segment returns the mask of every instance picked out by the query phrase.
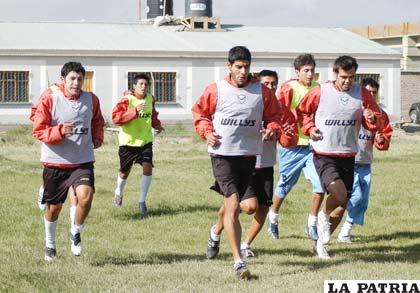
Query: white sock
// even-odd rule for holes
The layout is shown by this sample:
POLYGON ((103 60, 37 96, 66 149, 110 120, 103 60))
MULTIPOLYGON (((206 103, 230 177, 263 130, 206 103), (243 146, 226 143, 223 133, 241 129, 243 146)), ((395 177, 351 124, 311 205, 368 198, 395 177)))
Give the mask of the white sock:
POLYGON ((71 224, 73 224, 75 220, 76 210, 76 205, 72 205, 70 206, 70 210, 69 212, 71 224))
POLYGON ((123 191, 127 180, 126 179, 122 179, 118 174, 117 179, 117 186, 115 190, 115 194, 117 194, 119 196, 123 196, 123 191))
POLYGON ((220 235, 215 234, 214 231, 215 226, 216 225, 212 226, 210 230, 210 234, 211 238, 215 241, 220 241, 220 235))
POLYGON ((236 268, 240 263, 244 263, 245 265, 245 262, 241 259, 237 260, 234 262, 234 268, 236 268))
POLYGON ((146 197, 150 186, 151 184, 152 179, 152 175, 148 176, 144 175, 142 175, 141 182, 141 188, 140 192, 139 201, 140 203, 144 203, 146 201, 146 197))
POLYGON ((329 222, 330 218, 330 216, 326 214, 321 210, 318 214, 318 219, 321 221, 325 222, 329 222))
POLYGON ((84 228, 84 224, 78 225, 77 225, 73 222, 71 226, 71 227, 70 231, 72 235, 77 235, 75 234, 81 233, 81 232, 83 229, 84 228))
POLYGON ((308 220, 307 224, 309 228, 311 226, 315 226, 317 225, 317 221, 318 217, 316 216, 314 216, 310 214, 308 216, 308 220))
POLYGON ((339 234, 341 236, 350 236, 352 227, 352 223, 351 223, 347 221, 345 221, 344 224, 343 224, 339 234))
POLYGON ((244 242, 242 242, 240 248, 242 250, 250 248, 250 245, 244 242))
POLYGON ((270 210, 268 214, 268 216, 270 223, 275 224, 277 224, 279 220, 279 213, 275 213, 270 210))
POLYGON ((46 247, 53 248, 57 247, 56 246, 55 241, 55 237, 56 229, 58 222, 58 220, 54 221, 55 222, 50 222, 44 217, 45 234, 46 240, 46 247))

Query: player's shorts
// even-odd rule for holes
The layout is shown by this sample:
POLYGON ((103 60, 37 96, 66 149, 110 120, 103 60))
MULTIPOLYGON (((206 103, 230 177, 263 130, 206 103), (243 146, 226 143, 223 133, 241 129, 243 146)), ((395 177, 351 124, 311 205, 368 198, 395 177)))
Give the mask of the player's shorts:
POLYGON ((322 155, 314 154, 314 164, 317 171, 319 175, 321 181, 326 191, 329 184, 336 180, 340 179, 344 182, 347 192, 347 196, 351 197, 353 186, 354 176, 355 158, 353 157, 348 158, 334 157, 322 155))
POLYGON ((133 165, 133 164, 138 163, 142 165, 145 162, 149 163, 153 165, 153 150, 152 146, 153 146, 152 142, 151 142, 141 147, 123 146, 119 146, 119 152, 118 152, 120 160, 120 171, 125 172, 129 171, 133 165))
POLYGON ((67 169, 57 168, 44 167, 43 174, 43 180, 44 190, 43 197, 41 203, 44 204, 46 203, 55 205, 64 203, 66 199, 69 188, 71 187, 75 190, 80 185, 86 185, 90 186, 94 189, 94 177, 93 162, 83 164, 76 168, 71 168, 67 169))
POLYGON ((267 206, 271 206, 272 202, 273 195, 274 175, 273 177, 274 171, 274 167, 267 167, 265 168, 255 169, 252 176, 253 186, 255 191, 257 195, 258 203, 267 206))
POLYGON ((281 198, 285 198, 297 182, 303 170, 305 178, 311 182, 313 193, 324 193, 324 190, 322 186, 317 172, 313 163, 313 154, 311 148, 308 146, 295 146, 297 147, 285 148, 281 147, 279 150, 279 154, 278 158, 279 162, 279 180, 276 186, 275 195, 281 198))
POLYGON ((253 188, 252 183, 252 174, 255 168, 256 157, 234 156, 211 156, 211 160, 213 172, 215 179, 215 184, 209 188, 225 196, 229 196, 235 193, 239 194, 240 200, 256 197, 256 193, 253 188))

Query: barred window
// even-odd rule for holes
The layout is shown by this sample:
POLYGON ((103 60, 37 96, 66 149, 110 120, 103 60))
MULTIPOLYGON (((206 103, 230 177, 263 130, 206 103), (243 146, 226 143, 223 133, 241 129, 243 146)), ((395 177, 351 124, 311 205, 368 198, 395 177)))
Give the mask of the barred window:
POLYGON ((361 84, 362 80, 366 78, 371 78, 380 83, 380 74, 372 73, 356 73, 355 80, 354 82, 357 83, 361 84))
POLYGON ((14 103, 25 102, 29 102, 29 71, 0 71, 0 102, 14 103))
POLYGON ((150 92, 155 98, 157 102, 162 102, 166 103, 171 102, 176 102, 176 72, 128 72, 128 88, 131 89, 133 82, 135 76, 140 73, 145 74, 150 78, 150 92))

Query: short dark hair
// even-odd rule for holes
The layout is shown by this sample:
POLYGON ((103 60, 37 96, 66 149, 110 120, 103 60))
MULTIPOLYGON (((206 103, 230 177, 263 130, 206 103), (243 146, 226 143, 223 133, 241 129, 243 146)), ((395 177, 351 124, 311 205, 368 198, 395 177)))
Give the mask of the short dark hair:
POLYGON ((278 75, 276 71, 268 70, 265 69, 265 70, 260 71, 258 74, 258 76, 259 78, 267 76, 274 77, 278 82, 278 75))
POLYGON ((368 85, 372 87, 373 88, 377 88, 375 89, 379 90, 379 86, 380 86, 378 82, 374 79, 370 77, 365 77, 367 78, 362 79, 361 83, 363 87, 366 87, 368 85))
POLYGON ((145 73, 140 73, 136 75, 135 75, 133 79, 133 85, 138 83, 137 82, 141 79, 143 79, 147 81, 147 84, 149 84, 150 80, 149 76, 145 73))
POLYGON ((83 75, 84 78, 86 70, 85 69, 82 65, 81 63, 72 61, 64 64, 61 70, 61 76, 65 78, 69 73, 73 71, 75 72, 83 75))
POLYGON ((242 46, 235 46, 229 50, 228 59, 229 63, 232 64, 236 61, 241 60, 249 61, 251 64, 251 54, 249 50, 246 47, 242 46))
POLYGON ((316 63, 314 58, 312 54, 304 54, 297 56, 294 61, 294 68, 299 71, 301 68, 302 67, 306 65, 311 65, 315 68, 316 67, 316 63))
POLYGON ((357 60, 353 57, 344 55, 337 58, 334 62, 333 67, 333 71, 336 73, 338 73, 339 69, 346 71, 353 69, 355 69, 356 72, 358 68, 358 65, 357 60))

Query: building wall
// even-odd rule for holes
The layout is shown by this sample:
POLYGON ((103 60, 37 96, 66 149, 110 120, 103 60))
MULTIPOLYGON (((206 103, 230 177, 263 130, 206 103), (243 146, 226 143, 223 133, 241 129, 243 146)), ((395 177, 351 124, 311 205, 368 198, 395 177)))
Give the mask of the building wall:
POLYGON ((410 121, 409 116, 409 109, 412 103, 416 102, 420 102, 420 72, 402 72, 401 75, 401 113, 402 119, 406 122, 410 121))
MULTIPOLYGON (((177 73, 176 98, 176 103, 166 104, 160 103, 156 105, 162 120, 177 120, 192 119, 191 108, 193 104, 200 96, 207 84, 223 78, 228 72, 225 59, 217 58, 200 59, 192 58, 142 58, 82 57, 73 58, 61 57, 27 57, 23 58, 15 57, 0 57, 0 70, 30 70, 30 95, 28 103, 16 104, 0 104, 0 124, 22 124, 29 123, 28 117, 32 103, 36 103, 41 92, 53 83, 59 80, 60 70, 63 64, 70 60, 81 62, 87 70, 94 71, 93 84, 93 91, 100 99, 102 111, 107 121, 111 123, 111 114, 112 108, 127 88, 128 71, 168 71, 177 73)), ((399 60, 360 59, 358 73, 379 73, 381 77, 381 101, 385 106, 386 111, 391 114, 391 119, 395 122, 400 121, 400 77, 399 60)), ((278 71, 280 83, 296 76, 293 66, 293 57, 280 59, 254 58, 251 67, 251 72, 258 72, 263 69, 269 69, 278 71)), ((322 82, 335 79, 332 71, 333 59, 318 59, 316 72, 320 74, 318 81, 322 82)))

